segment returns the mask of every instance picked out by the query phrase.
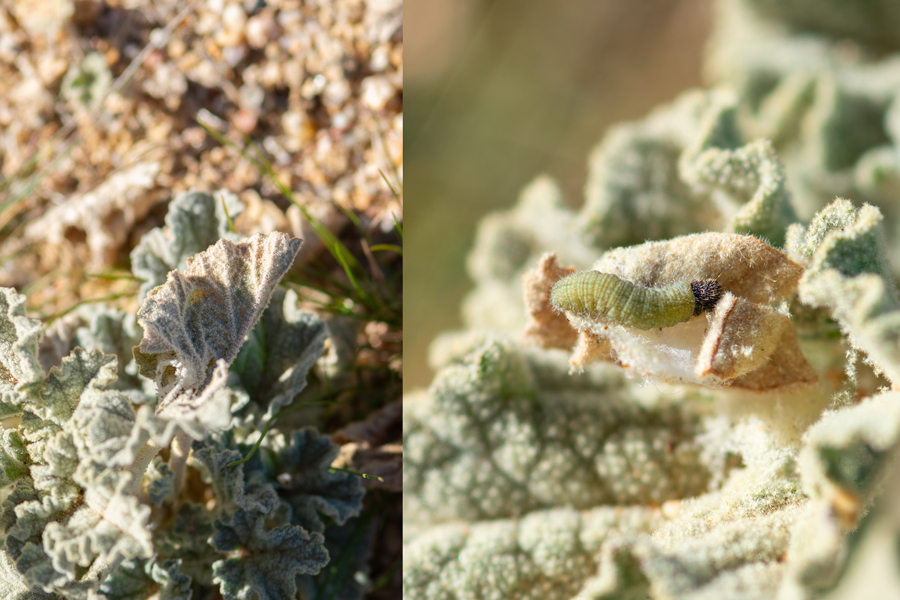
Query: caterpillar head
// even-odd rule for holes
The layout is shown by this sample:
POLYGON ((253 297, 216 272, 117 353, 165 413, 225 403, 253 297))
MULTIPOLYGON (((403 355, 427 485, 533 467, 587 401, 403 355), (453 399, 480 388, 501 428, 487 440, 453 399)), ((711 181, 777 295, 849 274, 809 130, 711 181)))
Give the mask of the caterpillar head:
POLYGON ((695 302, 693 315, 697 316, 704 312, 712 311, 720 299, 723 292, 721 286, 717 280, 713 279, 707 279, 705 280, 695 280, 690 283, 695 302))

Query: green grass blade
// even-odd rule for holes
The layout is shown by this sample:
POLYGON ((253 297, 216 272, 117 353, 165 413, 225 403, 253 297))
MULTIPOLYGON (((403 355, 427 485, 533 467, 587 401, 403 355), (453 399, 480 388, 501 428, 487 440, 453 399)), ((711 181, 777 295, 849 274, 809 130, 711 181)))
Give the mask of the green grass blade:
POLYGON ((402 247, 392 244, 378 244, 369 248, 373 251, 391 251, 403 255, 402 247))

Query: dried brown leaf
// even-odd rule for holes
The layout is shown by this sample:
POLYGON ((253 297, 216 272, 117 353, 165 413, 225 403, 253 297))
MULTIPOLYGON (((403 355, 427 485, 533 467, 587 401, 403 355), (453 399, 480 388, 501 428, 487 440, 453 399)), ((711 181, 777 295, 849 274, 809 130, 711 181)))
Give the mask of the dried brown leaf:
POLYGON ((334 433, 331 439, 338 444, 345 444, 351 442, 363 442, 373 446, 380 445, 399 440, 402 433, 402 401, 396 401, 369 414, 365 420, 351 423, 334 433))
POLYGON ((573 267, 565 268, 560 266, 555 253, 547 253, 541 259, 536 269, 526 272, 523 276, 525 305, 528 319, 524 335, 525 339, 546 348, 571 349, 578 338, 578 334, 571 326, 565 316, 554 308, 550 300, 550 290, 557 281, 575 271, 573 267))
POLYGON ((593 270, 616 275, 629 282, 646 286, 661 287, 685 281, 708 279, 717 279, 723 289, 754 303, 770 303, 792 297, 795 293, 803 269, 775 248, 752 236, 712 232, 684 236, 665 241, 653 242, 610 250, 593 266, 593 270))

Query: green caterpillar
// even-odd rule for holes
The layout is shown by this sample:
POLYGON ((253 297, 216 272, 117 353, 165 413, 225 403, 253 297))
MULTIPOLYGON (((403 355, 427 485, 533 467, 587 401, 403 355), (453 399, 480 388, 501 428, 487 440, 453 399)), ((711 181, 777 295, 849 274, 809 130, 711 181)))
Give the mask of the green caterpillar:
POLYGON ((551 292, 551 301, 556 309, 593 317, 599 317, 623 325, 645 330, 655 328, 669 327, 713 309, 723 294, 721 285, 714 279, 698 280, 676 284, 662 288, 650 288, 625 281, 612 274, 588 271, 567 276, 556 283, 551 292))

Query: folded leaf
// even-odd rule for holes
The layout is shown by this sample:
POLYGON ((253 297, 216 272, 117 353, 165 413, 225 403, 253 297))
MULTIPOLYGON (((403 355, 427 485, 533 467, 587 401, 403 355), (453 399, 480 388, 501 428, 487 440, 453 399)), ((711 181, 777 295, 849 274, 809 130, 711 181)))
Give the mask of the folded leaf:
POLYGON ((276 232, 266 235, 258 234, 237 244, 224 239, 188 260, 188 266, 183 274, 177 271, 169 272, 166 284, 151 290, 138 313, 139 323, 144 329, 144 339, 133 351, 141 374, 156 381, 161 399, 156 411, 161 411, 181 396, 189 400, 199 396, 212 379, 216 361, 221 359, 228 365, 234 360, 246 336, 262 314, 279 280, 288 271, 301 244, 300 240, 276 232))

